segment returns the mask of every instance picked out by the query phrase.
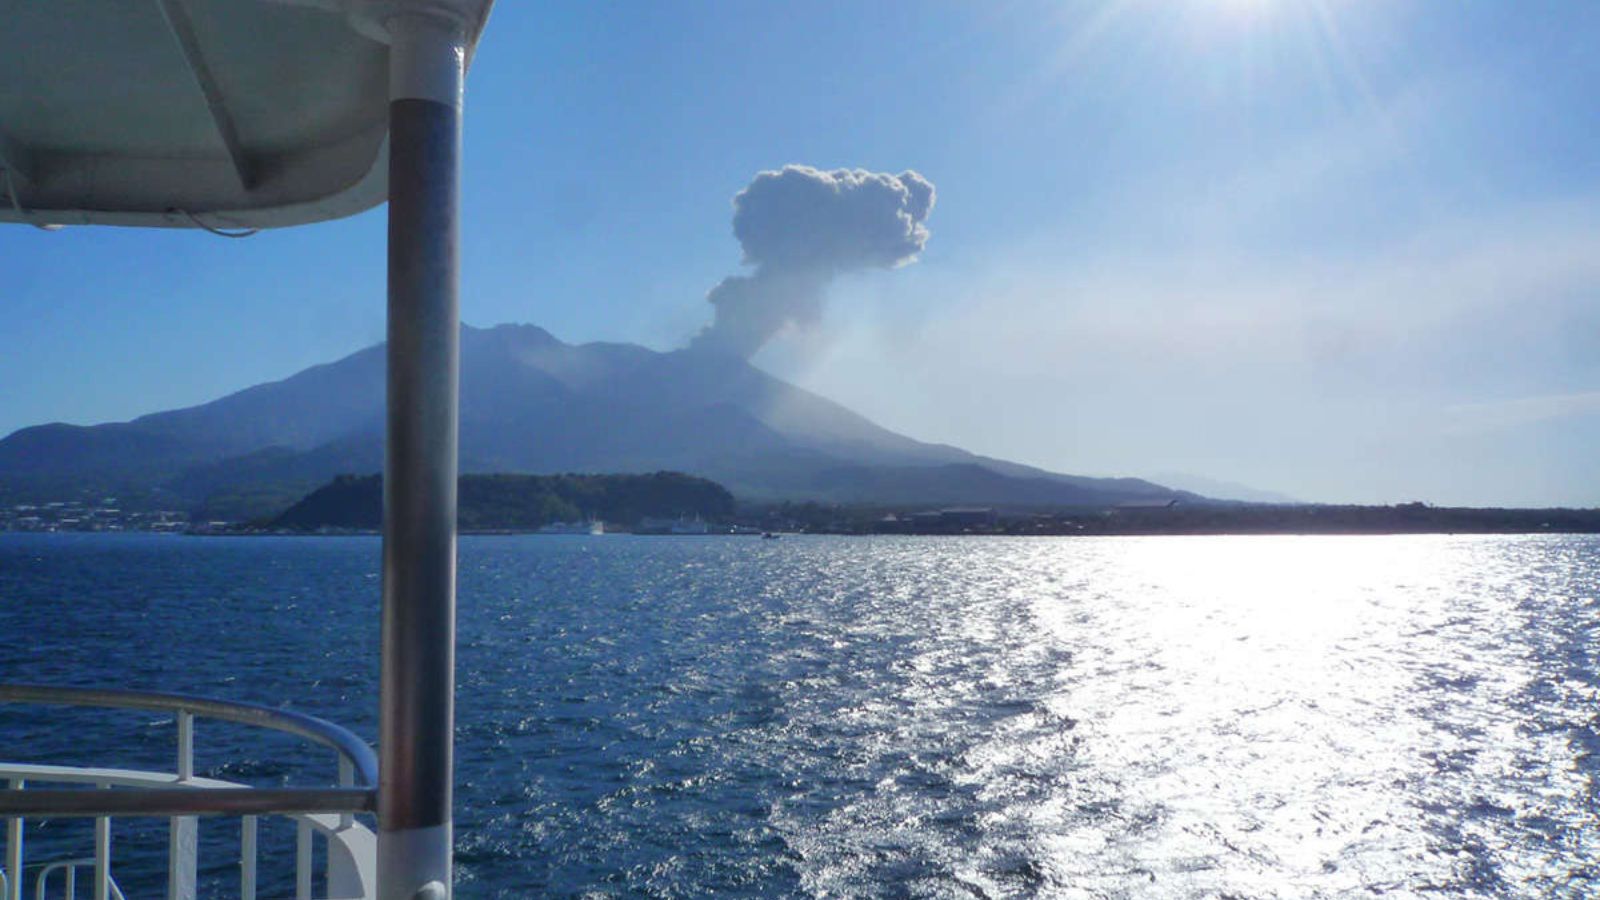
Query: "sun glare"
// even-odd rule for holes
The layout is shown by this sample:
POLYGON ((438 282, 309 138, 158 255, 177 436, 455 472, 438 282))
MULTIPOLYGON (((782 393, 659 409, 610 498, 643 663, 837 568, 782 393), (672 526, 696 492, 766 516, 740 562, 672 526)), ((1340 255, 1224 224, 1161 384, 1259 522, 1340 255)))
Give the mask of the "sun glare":
POLYGON ((1282 5, 1283 0, 1204 0, 1204 6, 1208 7, 1212 15, 1220 14, 1222 18, 1235 23, 1246 23, 1262 20, 1272 15, 1277 7, 1282 5))

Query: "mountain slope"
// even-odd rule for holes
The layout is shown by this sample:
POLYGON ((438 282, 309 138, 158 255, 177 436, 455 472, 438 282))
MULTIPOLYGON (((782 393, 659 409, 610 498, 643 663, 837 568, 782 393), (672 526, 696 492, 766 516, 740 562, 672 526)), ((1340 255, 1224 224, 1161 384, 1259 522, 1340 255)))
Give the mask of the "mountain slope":
MULTIPOLYGON (((762 372, 740 358, 703 351, 657 352, 633 345, 606 343, 570 345, 529 324, 462 330, 461 463, 463 472, 643 472, 675 470, 718 480, 746 499, 804 499, 864 503, 976 503, 1021 506, 1096 505, 1178 495, 1150 481, 1063 476, 890 432, 840 405, 762 372)), ((144 416, 129 422, 90 426, 54 424, 19 430, 0 442, 0 488, 13 495, 57 493, 70 487, 159 496, 162 500, 194 503, 218 494, 314 486, 337 474, 374 472, 381 468, 384 380, 381 344, 275 382, 256 386, 199 406, 144 416)))

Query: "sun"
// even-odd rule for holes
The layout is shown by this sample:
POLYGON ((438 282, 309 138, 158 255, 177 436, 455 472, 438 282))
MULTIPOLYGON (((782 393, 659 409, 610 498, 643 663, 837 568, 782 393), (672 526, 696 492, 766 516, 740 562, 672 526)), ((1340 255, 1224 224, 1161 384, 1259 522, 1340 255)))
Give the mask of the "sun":
POLYGON ((1238 34, 1255 34, 1259 32, 1276 32, 1287 23, 1305 21, 1318 18, 1327 9, 1326 0, 1185 0, 1182 4, 1186 20, 1199 30, 1238 34))

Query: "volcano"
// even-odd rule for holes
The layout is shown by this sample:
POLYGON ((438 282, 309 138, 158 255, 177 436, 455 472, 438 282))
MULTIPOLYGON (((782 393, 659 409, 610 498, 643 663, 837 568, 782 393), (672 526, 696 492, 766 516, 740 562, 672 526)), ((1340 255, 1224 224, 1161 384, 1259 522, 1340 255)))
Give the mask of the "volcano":
MULTIPOLYGON (((915 505, 978 504, 1014 508, 1100 506, 1193 496, 1136 478, 1096 478, 1058 474, 918 440, 890 431, 832 401, 778 379, 734 355, 701 349, 661 352, 623 343, 567 344, 532 324, 462 329, 460 463, 463 472, 548 474, 678 471, 719 481, 743 501, 805 500, 854 504, 915 505)), ((95 426, 51 424, 21 429, 0 441, 0 490, 7 499, 48 500, 94 492, 134 498, 134 502, 199 505, 218 497, 291 498, 339 473, 375 473, 382 468, 385 348, 379 344, 275 382, 258 385, 201 405, 95 426)))

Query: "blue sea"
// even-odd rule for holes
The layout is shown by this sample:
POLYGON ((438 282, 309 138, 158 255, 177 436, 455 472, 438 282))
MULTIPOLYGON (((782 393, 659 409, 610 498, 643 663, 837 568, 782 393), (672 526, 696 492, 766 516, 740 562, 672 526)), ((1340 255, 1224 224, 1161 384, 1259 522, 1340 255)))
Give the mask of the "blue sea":
MULTIPOLYGON (((1035 897, 1588 897, 1600 892, 1600 539, 1560 536, 969 538, 486 536, 461 539, 456 818, 459 897, 1035 897)), ((379 588, 377 539, 0 534, 0 680, 178 691, 287 707, 327 717, 372 740, 376 730, 379 588)), ((172 725, 158 715, 0 709, 0 757, 31 762, 170 766, 172 725)), ((195 738, 202 772, 266 785, 330 772, 331 753, 203 722, 195 738)), ((160 828, 118 820, 118 881, 159 892, 160 828)), ((236 884, 236 824, 206 821, 202 873, 209 890, 236 884)), ((89 852, 87 822, 30 823, 30 849, 89 852)))

